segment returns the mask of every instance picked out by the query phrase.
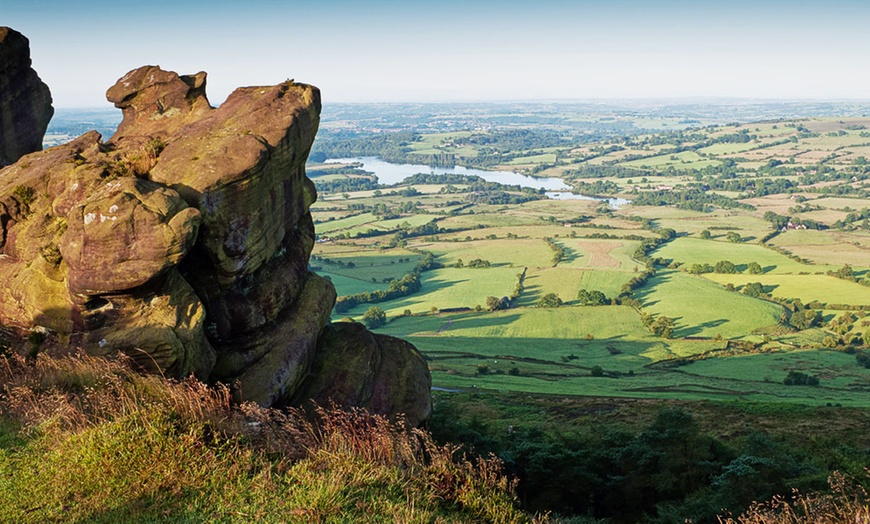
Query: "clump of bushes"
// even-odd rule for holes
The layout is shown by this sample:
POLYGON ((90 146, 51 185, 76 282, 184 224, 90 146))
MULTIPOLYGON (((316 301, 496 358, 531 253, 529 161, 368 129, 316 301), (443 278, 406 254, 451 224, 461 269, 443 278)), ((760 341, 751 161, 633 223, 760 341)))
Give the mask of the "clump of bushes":
POLYGON ((553 293, 548 293, 539 299, 536 303, 536 307, 557 307, 562 306, 563 302, 557 294, 553 293))
POLYGON ((795 385, 818 386, 819 384, 819 380, 816 376, 797 371, 790 370, 783 381, 783 384, 789 386, 795 385))

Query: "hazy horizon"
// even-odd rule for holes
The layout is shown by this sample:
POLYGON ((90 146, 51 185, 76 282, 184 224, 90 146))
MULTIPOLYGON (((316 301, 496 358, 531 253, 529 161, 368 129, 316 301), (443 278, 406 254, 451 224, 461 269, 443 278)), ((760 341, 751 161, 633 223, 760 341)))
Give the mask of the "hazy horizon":
POLYGON ((870 14, 870 5, 852 0, 835 0, 828 3, 736 0, 725 5, 705 5, 679 0, 658 1, 622 0, 607 2, 544 0, 532 6, 518 1, 449 0, 435 5, 382 0, 359 2, 336 0, 300 5, 278 0, 253 0, 244 5, 222 0, 179 2, 156 0, 147 5, 122 0, 109 4, 74 5, 60 0, 3 0, 0 22, 25 34, 30 40, 34 67, 51 89, 56 108, 106 107, 105 90, 131 69, 150 63, 183 74, 208 71, 208 99, 218 106, 236 86, 274 84, 290 78, 320 87, 326 103, 574 102, 719 100, 784 101, 866 101, 870 98, 864 86, 870 85, 870 73, 862 65, 863 51, 870 47, 870 33, 862 27, 870 14))

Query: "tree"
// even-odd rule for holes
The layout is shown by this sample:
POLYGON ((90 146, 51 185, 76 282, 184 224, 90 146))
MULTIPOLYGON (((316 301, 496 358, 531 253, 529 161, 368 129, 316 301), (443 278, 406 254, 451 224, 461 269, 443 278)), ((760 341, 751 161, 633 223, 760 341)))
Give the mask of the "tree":
POLYGON ((665 316, 659 316, 654 319, 649 326, 649 329, 657 336, 668 339, 672 337, 675 324, 673 319, 665 316))
POLYGON ((764 290, 762 284, 758 282, 752 282, 748 283, 743 287, 742 292, 748 296, 752 297, 757 298, 764 294, 764 290))
POLYGON ((558 307, 562 305, 562 300, 556 293, 550 293, 545 295, 536 303, 536 307, 558 307))
POLYGON ((741 236, 737 233, 733 231, 729 231, 726 235, 726 239, 731 242, 736 243, 737 243, 741 241, 741 236))
POLYGON ((580 289, 578 293, 578 299, 581 305, 593 305, 591 306, 604 305, 607 303, 607 297, 601 292, 596 290, 588 291, 585 289, 580 289))
POLYGON ((710 231, 705 229, 700 234, 700 238, 703 239, 707 240, 712 238, 710 231))
POLYGON ((488 296, 486 300, 486 308, 490 311, 494 311, 500 309, 501 301, 500 299, 494 296, 488 296))
POLYGON ((756 262, 750 262, 747 267, 747 268, 746 272, 750 274, 762 274, 763 272, 763 268, 756 262))
POLYGON ((817 325, 818 325, 821 320, 821 315, 819 311, 801 309, 794 312, 789 320, 789 323, 798 330, 808 329, 817 325))
POLYGON ((716 273, 725 274, 733 274, 737 273, 737 268, 733 263, 729 261, 724 260, 716 263, 714 270, 716 273))
POLYGON ((833 274, 838 278, 846 280, 854 280, 854 275, 852 267, 848 264, 843 264, 845 265, 833 274))
POLYGON ((382 326, 386 323, 386 314, 382 309, 376 306, 371 306, 364 314, 362 318, 363 322, 368 328, 373 329, 382 326))

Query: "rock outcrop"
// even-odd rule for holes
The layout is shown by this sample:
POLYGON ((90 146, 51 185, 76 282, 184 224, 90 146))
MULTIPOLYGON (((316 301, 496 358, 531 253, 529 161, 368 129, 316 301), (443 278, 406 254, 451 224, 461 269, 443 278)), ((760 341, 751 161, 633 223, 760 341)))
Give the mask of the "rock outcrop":
POLYGON ((22 34, 8 27, 0 27, 0 167, 13 163, 26 154, 41 150, 43 137, 53 113, 51 94, 48 88, 40 79, 31 66, 29 42, 22 34))
POLYGON ((90 354, 126 353, 145 368, 173 376, 192 375, 233 384, 240 399, 270 405, 312 400, 364 407, 393 417, 402 412, 411 424, 421 424, 430 414, 430 376, 423 358, 409 343, 369 332, 359 325, 327 325, 336 294, 331 283, 307 270, 315 230, 309 210, 317 194, 305 174, 304 166, 319 123, 320 97, 317 88, 289 81, 275 86, 239 88, 218 108, 211 108, 205 94, 206 73, 183 77, 150 65, 128 72, 106 95, 125 115, 115 135, 104 143, 95 131, 67 144, 34 154, 0 171, 0 277, 9 284, 0 293, 0 323, 23 330, 49 330, 59 349, 80 345, 90 354))

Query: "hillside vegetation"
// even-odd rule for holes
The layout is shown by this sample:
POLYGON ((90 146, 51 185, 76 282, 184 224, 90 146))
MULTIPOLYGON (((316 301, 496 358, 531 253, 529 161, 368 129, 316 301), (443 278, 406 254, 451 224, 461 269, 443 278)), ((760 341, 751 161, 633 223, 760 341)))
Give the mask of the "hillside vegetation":
POLYGON ((80 356, 58 359, 40 357, 32 362, 13 357, 0 357, 0 505, 0 521, 24 523, 61 522, 461 522, 533 522, 532 518, 515 509, 511 482, 502 472, 497 459, 466 459, 455 446, 435 444, 427 432, 407 429, 363 412, 322 409, 314 413, 262 409, 252 404, 231 405, 227 388, 210 388, 192 379, 178 383, 155 376, 141 376, 122 362, 80 356))

